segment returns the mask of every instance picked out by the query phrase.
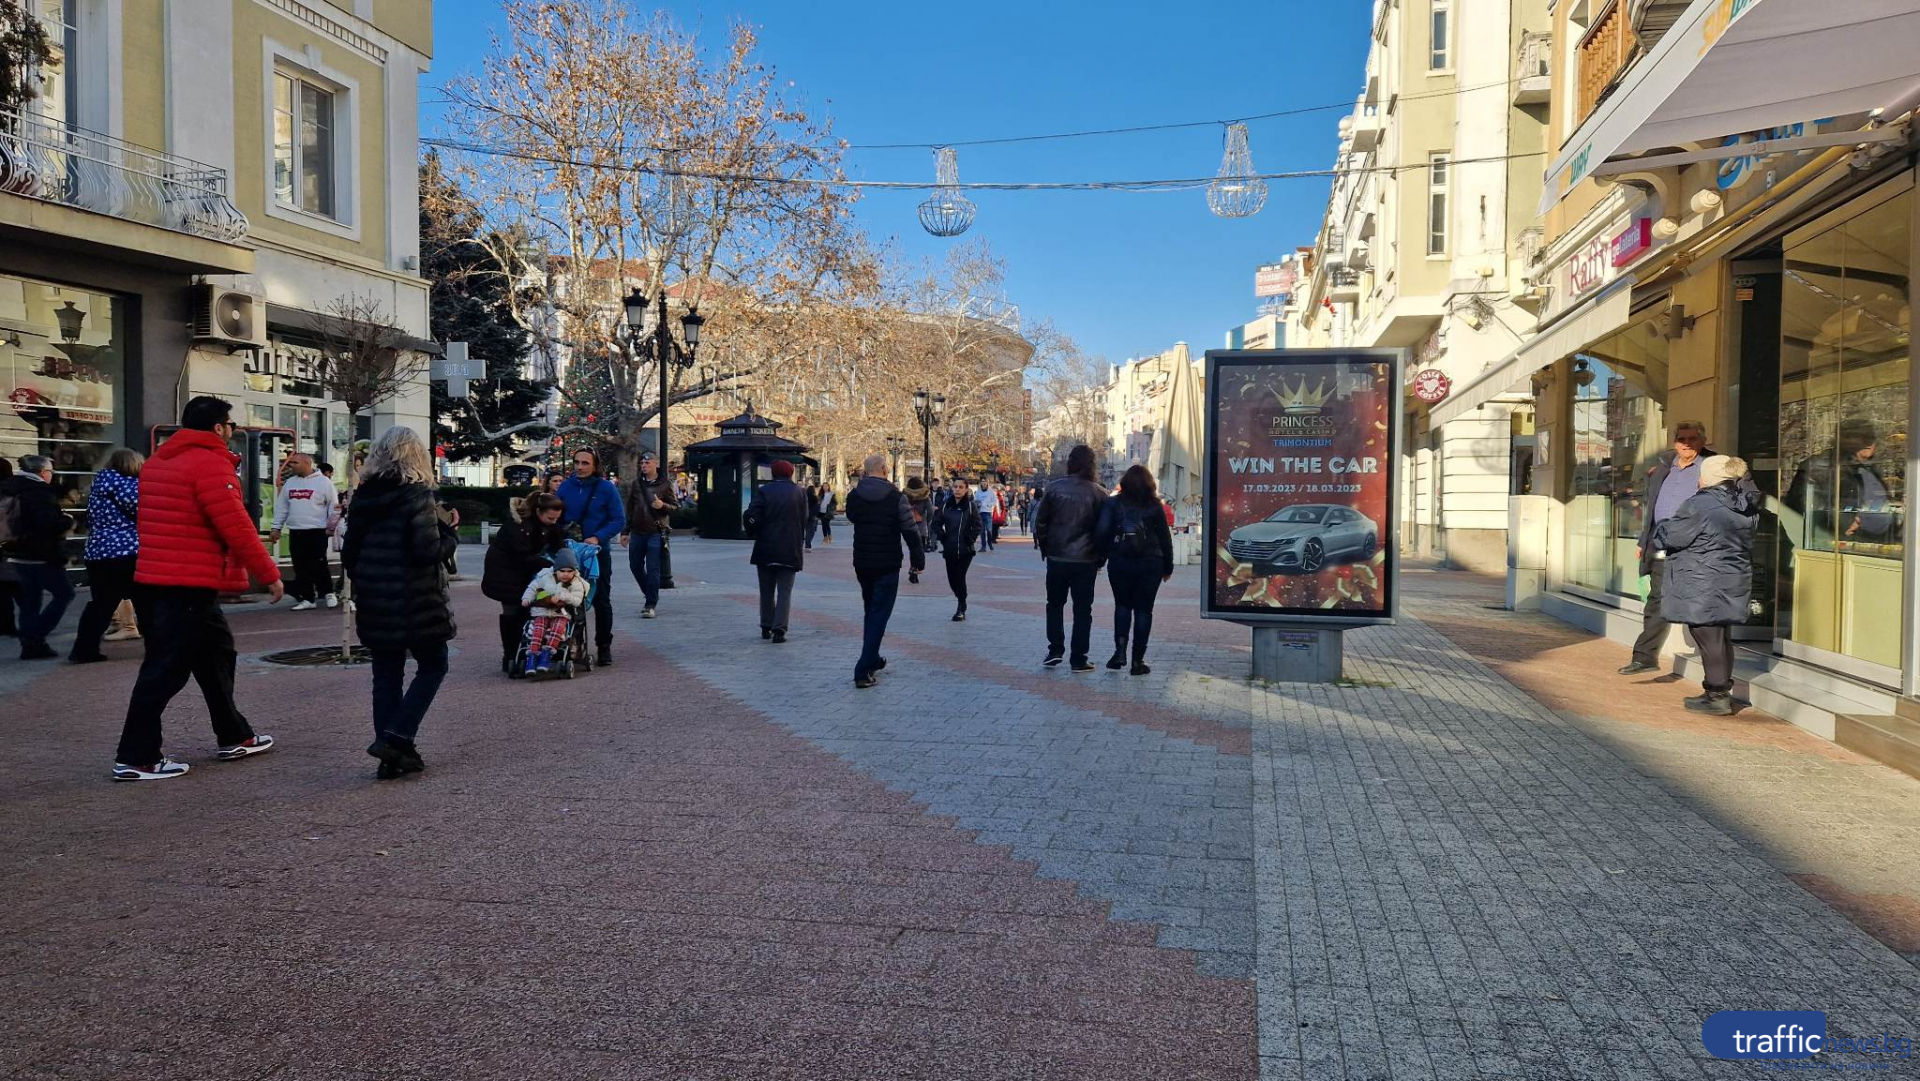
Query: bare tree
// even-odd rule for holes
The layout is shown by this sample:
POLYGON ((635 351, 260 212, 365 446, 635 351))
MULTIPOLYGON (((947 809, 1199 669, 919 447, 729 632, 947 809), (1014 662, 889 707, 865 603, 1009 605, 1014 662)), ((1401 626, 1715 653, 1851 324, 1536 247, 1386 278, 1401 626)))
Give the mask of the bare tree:
MULTIPOLYGON (((314 321, 319 347, 314 378, 327 398, 343 403, 352 417, 423 385, 428 375, 424 356, 412 348, 410 336, 394 323, 378 299, 352 294, 331 301, 324 318, 314 321)), ((351 578, 342 571, 342 663, 351 659, 354 616, 351 578)), ((356 485, 354 457, 350 453, 345 476, 349 491, 356 485)))
MULTIPOLYGON (((633 287, 654 298, 671 289, 674 315, 697 307, 708 320, 702 355, 721 357, 724 367, 670 371, 669 402, 692 400, 808 353, 816 308, 841 302, 874 285, 866 250, 851 222, 851 193, 838 185, 843 143, 782 92, 773 69, 758 59, 753 29, 736 25, 719 56, 709 61, 696 38, 661 15, 639 18, 624 0, 506 0, 506 26, 476 75, 451 82, 452 121, 470 150, 460 157, 464 185, 486 209, 496 231, 478 243, 518 243, 553 256, 568 288, 516 293, 515 313, 543 351, 553 335, 572 362, 605 365, 613 407, 559 433, 584 435, 614 448, 617 466, 629 473, 644 427, 662 410, 655 361, 624 346, 620 296, 633 287)), ((489 434, 499 436, 545 426, 534 420, 489 434)))

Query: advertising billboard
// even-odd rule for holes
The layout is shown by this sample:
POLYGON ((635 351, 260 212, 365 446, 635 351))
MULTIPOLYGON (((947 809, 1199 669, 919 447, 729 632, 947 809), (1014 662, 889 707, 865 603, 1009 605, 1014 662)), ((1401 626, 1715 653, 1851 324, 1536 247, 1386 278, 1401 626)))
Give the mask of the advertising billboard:
POLYGON ((1255 297, 1265 297, 1287 295, 1292 291, 1297 282, 1297 265, 1292 263, 1265 264, 1257 268, 1255 297))
POLYGON ((1203 529, 1210 566, 1203 599, 1203 616, 1253 623, 1348 625, 1391 622, 1397 611, 1398 443, 1405 355, 1399 350, 1208 351, 1206 387, 1207 503, 1203 529))

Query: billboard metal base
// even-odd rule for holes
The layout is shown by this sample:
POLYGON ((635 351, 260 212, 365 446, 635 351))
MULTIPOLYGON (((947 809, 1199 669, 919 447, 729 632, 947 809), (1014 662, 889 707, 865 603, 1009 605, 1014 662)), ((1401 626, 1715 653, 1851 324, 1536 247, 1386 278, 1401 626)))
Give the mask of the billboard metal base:
POLYGON ((1252 628, 1253 678, 1274 682, 1332 683, 1342 679, 1344 648, 1342 628, 1257 625, 1252 628))

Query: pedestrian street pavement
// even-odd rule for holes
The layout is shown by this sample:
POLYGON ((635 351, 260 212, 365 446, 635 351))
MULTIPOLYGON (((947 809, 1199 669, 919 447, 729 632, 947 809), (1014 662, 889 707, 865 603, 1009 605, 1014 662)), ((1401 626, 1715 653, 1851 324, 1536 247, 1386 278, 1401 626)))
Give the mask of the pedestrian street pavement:
MULTIPOLYGON (((642 622, 634 583, 617 575, 618 664, 565 683, 512 684, 498 674, 491 611, 471 581, 454 587, 465 638, 419 742, 430 770, 406 782, 372 782, 364 672, 270 669, 252 655, 321 639, 332 621, 265 609, 240 614, 242 704, 285 745, 257 762, 211 764, 204 714, 189 692, 169 715, 169 749, 196 764, 180 781, 115 787, 103 779, 132 662, 21 672, 0 661, 6 732, 22 782, 0 792, 0 910, 12 926, 0 942, 0 1077, 407 1078, 1685 1078, 1747 1075, 1755 1065, 1706 1058, 1699 1023, 1717 1009, 1825 1009, 1830 1030, 1920 1035, 1920 972, 1779 870, 1689 793, 1524 693, 1419 617, 1348 636, 1348 681, 1329 687, 1250 684, 1246 630, 1197 618, 1198 568, 1182 568, 1163 590, 1148 677, 1042 669, 1041 562, 1011 530, 998 551, 974 559, 970 619, 957 624, 939 565, 901 592, 877 688, 853 688, 861 613, 847 536, 809 552, 788 643, 761 641, 747 544, 675 539, 676 589, 642 622)), ((1861 774, 1885 801, 1907 798, 1906 777, 1861 774)), ((1112 645, 1103 583, 1092 654, 1102 661, 1112 645)))

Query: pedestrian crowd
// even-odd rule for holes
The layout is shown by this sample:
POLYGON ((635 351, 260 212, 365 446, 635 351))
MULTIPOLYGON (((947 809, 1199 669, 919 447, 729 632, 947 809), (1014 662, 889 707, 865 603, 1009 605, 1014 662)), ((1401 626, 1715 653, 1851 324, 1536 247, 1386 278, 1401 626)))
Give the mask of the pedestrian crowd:
MULTIPOLYGON (((240 494, 231 404, 203 395, 187 403, 177 430, 147 458, 125 447, 108 453, 88 492, 85 559, 91 590, 68 660, 77 664, 102 662, 101 641, 141 637, 146 652, 130 694, 111 776, 122 781, 166 780, 190 769, 163 754, 161 714, 191 678, 200 688, 218 744, 216 761, 236 761, 272 750, 275 737, 255 730, 233 696, 237 654, 219 599, 260 582, 273 604, 291 592, 296 610, 338 606, 350 580, 355 629, 371 669, 373 735, 368 751, 384 780, 426 768, 414 740, 448 670, 448 644, 457 634, 448 588, 460 516, 440 503, 429 449, 413 429, 395 425, 366 447, 352 493, 336 490, 327 465, 297 452, 284 462, 269 543, 289 540, 291 584, 286 585, 240 494), (331 547, 346 577, 337 584, 327 564, 331 547)), ((991 479, 891 483, 884 453, 871 454, 844 495, 823 482, 800 486, 791 461, 775 460, 743 513, 758 581, 760 637, 775 645, 788 639, 795 585, 817 533, 829 545, 836 512, 852 526, 851 559, 863 603, 862 638, 852 671, 855 688, 873 688, 888 665, 882 645, 902 584, 918 585, 929 555, 941 555, 957 623, 968 620, 968 570, 1011 519, 1031 535, 1045 569, 1045 665, 1092 673, 1093 600, 1103 566, 1114 604, 1113 651, 1105 667, 1144 676, 1158 590, 1174 571, 1173 514, 1146 467, 1134 464, 1111 493, 1094 480, 1095 453, 1082 444, 1068 454, 1065 475, 1040 489, 1011 492, 991 479)), ((613 608, 605 573, 618 543, 644 596, 641 618, 657 618, 673 510, 693 495, 667 478, 653 454, 641 455, 638 478, 624 488, 606 474, 597 451, 584 447, 514 508, 487 548, 480 591, 498 604, 502 671, 520 679, 612 664, 613 608)), ((1686 627, 1704 667, 1703 694, 1684 700, 1689 711, 1733 713, 1733 628, 1749 618, 1759 494, 1743 460, 1709 450, 1703 423, 1677 424, 1672 445, 1647 471, 1638 554, 1644 605, 1643 628, 1624 676, 1655 671, 1672 624, 1686 627)), ((47 640, 73 598, 64 546, 72 523, 55 496, 53 462, 27 454, 16 474, 0 460, 1 632, 18 635, 26 661, 55 657, 47 640)))

